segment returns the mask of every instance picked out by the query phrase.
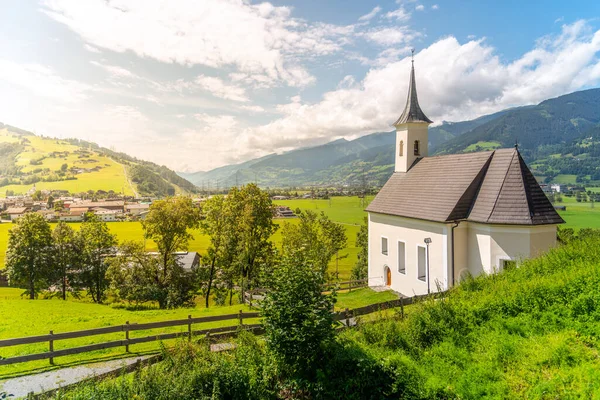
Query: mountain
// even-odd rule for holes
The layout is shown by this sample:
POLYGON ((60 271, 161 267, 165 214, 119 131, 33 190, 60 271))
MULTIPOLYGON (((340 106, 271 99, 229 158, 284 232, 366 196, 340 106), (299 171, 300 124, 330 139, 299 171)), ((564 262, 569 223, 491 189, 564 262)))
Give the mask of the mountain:
POLYGON ((561 144, 568 143, 577 138, 600 122, 600 89, 592 89, 564 95, 553 99, 546 100, 535 106, 512 110, 474 128, 463 135, 454 138, 445 143, 440 153, 453 153, 464 151, 470 146, 482 142, 495 142, 502 147, 513 146, 517 140, 522 151, 533 154, 540 146, 561 144))
MULTIPOLYGON (((361 184, 363 177, 376 184, 385 182, 393 170, 395 131, 374 133, 352 140, 341 139, 319 146, 298 149, 281 154, 272 154, 242 163, 218 168, 210 171, 191 173, 178 173, 200 187, 225 187, 248 182, 257 182, 261 185, 274 187, 343 184, 361 184)), ((458 122, 445 122, 429 129, 430 146, 435 149, 448 141, 465 133, 502 115, 511 110, 507 110, 468 121, 458 122)))
POLYGON ((0 193, 26 193, 35 185, 36 189, 59 190, 66 190, 72 193, 92 191, 111 191, 128 195, 159 197, 171 194, 196 192, 197 187, 168 168, 99 146, 97 144, 76 139, 59 139, 39 136, 21 129, 0 123, 0 193))
POLYGON ((536 106, 511 111, 485 123, 458 137, 451 139, 438 150, 439 155, 487 148, 508 147, 518 141, 520 151, 536 176, 548 182, 558 181, 564 183, 600 181, 600 89, 589 89, 546 100, 536 106))

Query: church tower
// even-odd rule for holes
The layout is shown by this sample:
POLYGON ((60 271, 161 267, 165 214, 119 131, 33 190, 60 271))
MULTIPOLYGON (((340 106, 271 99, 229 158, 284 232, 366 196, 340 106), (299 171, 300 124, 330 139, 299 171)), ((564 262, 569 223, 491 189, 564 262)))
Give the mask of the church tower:
POLYGON ((395 123, 393 124, 396 128, 395 168, 395 172, 407 172, 417 159, 428 156, 428 125, 433 122, 424 114, 419 105, 417 94, 413 58, 409 85, 407 102, 404 111, 395 123))

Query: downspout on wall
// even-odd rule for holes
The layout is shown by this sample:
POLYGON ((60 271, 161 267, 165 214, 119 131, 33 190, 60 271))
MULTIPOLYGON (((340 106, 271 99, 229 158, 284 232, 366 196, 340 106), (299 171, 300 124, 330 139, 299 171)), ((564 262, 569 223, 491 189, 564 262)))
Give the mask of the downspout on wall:
POLYGON ((455 283, 455 238, 454 231, 456 227, 460 224, 460 221, 454 221, 453 226, 451 226, 451 249, 452 253, 451 262, 451 283, 450 287, 454 287, 455 283))

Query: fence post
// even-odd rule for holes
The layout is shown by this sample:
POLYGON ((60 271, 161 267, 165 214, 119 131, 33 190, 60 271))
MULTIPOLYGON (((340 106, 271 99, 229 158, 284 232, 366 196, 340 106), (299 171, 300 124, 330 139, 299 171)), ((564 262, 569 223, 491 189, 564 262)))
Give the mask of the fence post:
MULTIPOLYGON (((54 352, 54 340, 51 338, 49 341, 49 352, 52 353, 54 352)), ((54 365, 54 360, 52 356, 51 356, 49 360, 50 364, 53 365, 54 365)), ((53 331, 51 330, 49 333, 50 337, 51 336, 53 335, 53 331)))
POLYGON ((240 310, 239 313, 239 322, 240 326, 243 326, 243 310, 240 310))
POLYGON ((346 326, 349 327, 350 327, 350 317, 349 310, 347 307, 345 310, 346 322, 346 326))
POLYGON ((125 328, 125 338, 126 340, 125 349, 128 354, 129 350, 129 321, 126 321, 124 328, 125 328))
POLYGON ((212 350, 211 349, 211 339, 210 332, 207 332, 205 336, 206 340, 207 348, 208 346, 208 351, 212 350))
POLYGON ((348 286, 349 286, 349 292, 353 291, 352 290, 352 282, 351 280, 348 286))
POLYGON ((192 316, 190 315, 188 315, 188 341, 191 341, 192 337, 192 321, 191 323, 192 316))
POLYGON ((401 316, 402 319, 404 319, 404 301, 403 297, 400 297, 401 316))

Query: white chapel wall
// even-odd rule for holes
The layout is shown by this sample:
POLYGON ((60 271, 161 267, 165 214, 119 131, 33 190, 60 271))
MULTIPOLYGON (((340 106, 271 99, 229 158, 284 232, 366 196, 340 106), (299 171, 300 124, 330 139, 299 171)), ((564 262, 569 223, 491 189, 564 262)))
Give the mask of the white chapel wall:
POLYGON ((446 224, 373 213, 369 213, 369 286, 380 286, 386 284, 386 265, 391 271, 391 289, 408 296, 427 293, 427 283, 418 279, 417 268, 417 246, 425 247, 424 238, 431 238, 432 242, 429 247, 430 288, 432 292, 437 291, 437 282, 445 291, 448 281, 448 262, 449 230, 446 224), (398 272, 398 248, 397 244, 399 240, 405 242, 406 266, 405 274, 398 272), (387 256, 381 253, 381 237, 388 237, 388 252, 387 256))

